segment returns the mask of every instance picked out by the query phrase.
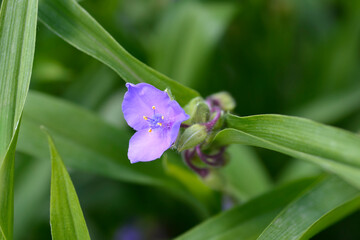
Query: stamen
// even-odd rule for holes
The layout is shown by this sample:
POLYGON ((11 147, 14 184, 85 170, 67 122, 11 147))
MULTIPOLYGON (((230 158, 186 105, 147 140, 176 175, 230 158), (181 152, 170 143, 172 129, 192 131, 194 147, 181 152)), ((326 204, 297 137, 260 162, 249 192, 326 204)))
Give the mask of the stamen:
POLYGON ((164 120, 164 116, 161 116, 161 119, 164 120))
POLYGON ((154 106, 152 106, 152 109, 155 110, 157 108, 154 106))
POLYGON ((157 125, 162 126, 162 123, 158 122, 160 123, 157 123, 157 125))
POLYGON ((150 127, 148 131, 150 134, 152 131, 152 129, 150 127))
POLYGON ((144 120, 148 120, 148 117, 144 116, 143 115, 144 120))

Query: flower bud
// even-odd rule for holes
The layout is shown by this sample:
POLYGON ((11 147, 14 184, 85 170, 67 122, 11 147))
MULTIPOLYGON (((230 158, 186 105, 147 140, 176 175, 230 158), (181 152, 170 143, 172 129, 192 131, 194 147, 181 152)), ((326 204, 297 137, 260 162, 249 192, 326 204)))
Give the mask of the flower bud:
POLYGON ((227 92, 220 92, 209 96, 209 98, 208 98, 214 106, 219 106, 222 110, 227 111, 231 111, 235 109, 236 103, 232 96, 227 92))
POLYGON ((204 123, 208 121, 209 120, 210 112, 209 106, 204 102, 198 102, 196 106, 193 114, 190 119, 191 122, 194 123, 204 123))
POLYGON ((197 98, 193 98, 184 108, 185 112, 189 115, 191 116, 194 111, 194 109, 199 102, 204 101, 203 98, 199 97, 195 97, 197 98))
POLYGON ((209 119, 210 114, 210 110, 208 104, 200 97, 196 97, 198 98, 195 98, 184 108, 185 112, 189 114, 190 115, 190 119, 186 122, 185 123, 189 124, 200 123, 204 123, 208 121, 209 119))
POLYGON ((192 148, 203 142, 206 139, 207 135, 207 130, 205 126, 199 124, 195 124, 186 129, 180 137, 177 143, 177 147, 178 151, 181 151, 192 148))

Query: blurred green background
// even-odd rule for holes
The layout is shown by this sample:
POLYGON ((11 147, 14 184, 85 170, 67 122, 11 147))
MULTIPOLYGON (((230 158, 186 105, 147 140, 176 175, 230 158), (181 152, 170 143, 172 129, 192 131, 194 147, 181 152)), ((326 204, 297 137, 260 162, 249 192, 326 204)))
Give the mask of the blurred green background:
MULTIPOLYGON (((137 58, 170 77, 198 90, 204 96, 223 90, 230 92, 237 102, 235 113, 241 116, 265 113, 275 113, 300 116, 360 133, 360 63, 359 59, 360 15, 360 2, 356 0, 256 0, 222 1, 146 0, 83 0, 80 4, 126 49, 137 58)), ((166 239, 177 236, 203 220, 192 208, 162 190, 120 182, 83 172, 69 170, 79 197, 91 236, 96 239, 166 239)), ((121 103, 125 85, 113 71, 99 62, 72 47, 50 31, 40 22, 38 26, 33 74, 30 88, 66 99, 96 113, 113 126, 130 130, 122 118, 121 103)), ((15 190, 15 239, 50 239, 49 215, 50 165, 19 152, 17 159, 15 190)), ((254 149, 275 185, 291 179, 319 174, 320 170, 311 165, 293 160, 284 155, 262 149, 254 149)), ((360 239, 360 213, 355 213, 319 234, 313 239, 360 239)))

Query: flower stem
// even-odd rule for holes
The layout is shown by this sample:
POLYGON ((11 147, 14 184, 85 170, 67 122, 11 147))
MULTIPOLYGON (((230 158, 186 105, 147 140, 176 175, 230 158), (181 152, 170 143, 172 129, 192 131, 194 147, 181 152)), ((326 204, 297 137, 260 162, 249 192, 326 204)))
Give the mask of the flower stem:
POLYGON ((190 125, 182 123, 181 123, 180 127, 185 128, 191 127, 190 126, 190 125))
POLYGON ((210 121, 204 124, 209 132, 210 131, 211 131, 214 126, 220 118, 221 116, 221 111, 218 107, 215 111, 216 111, 216 116, 210 121))
POLYGON ((224 166, 224 161, 223 154, 225 150, 225 147, 221 148, 219 152, 216 154, 212 155, 208 155, 202 152, 201 149, 200 145, 199 145, 195 147, 196 151, 196 152, 199 157, 204 163, 214 167, 224 166), (209 160, 210 158, 211 160, 211 161, 209 160))
POLYGON ((209 174, 209 170, 205 168, 200 168, 196 166, 192 163, 192 158, 193 158, 195 154, 195 149, 194 151, 188 150, 187 149, 184 153, 184 158, 185 162, 189 167, 203 178, 204 178, 209 174))

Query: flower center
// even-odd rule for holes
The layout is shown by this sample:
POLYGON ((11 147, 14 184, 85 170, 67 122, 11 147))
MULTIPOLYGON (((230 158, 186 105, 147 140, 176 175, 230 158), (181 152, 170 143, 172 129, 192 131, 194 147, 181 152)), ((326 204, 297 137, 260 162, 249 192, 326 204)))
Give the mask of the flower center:
POLYGON ((153 129, 158 128, 163 126, 164 120, 164 116, 158 113, 156 113, 156 107, 154 106, 152 106, 152 108, 154 111, 153 116, 151 118, 146 116, 143 116, 143 119, 148 122, 150 128, 149 128, 148 132, 152 132, 153 129))

